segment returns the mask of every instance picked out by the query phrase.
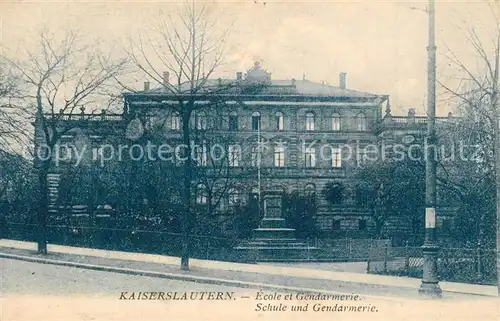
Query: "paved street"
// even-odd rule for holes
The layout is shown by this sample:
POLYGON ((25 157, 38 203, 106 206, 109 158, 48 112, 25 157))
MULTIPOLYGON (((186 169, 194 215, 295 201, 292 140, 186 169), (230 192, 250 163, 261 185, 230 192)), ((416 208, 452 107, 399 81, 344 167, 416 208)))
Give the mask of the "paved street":
POLYGON ((95 295, 117 295, 123 291, 207 291, 226 291, 243 292, 243 288, 233 288, 206 284, 202 284, 141 276, 134 276, 122 274, 46 264, 41 264, 9 259, 0 259, 1 288, 3 293, 19 294, 62 295, 76 294, 95 295))
POLYGON ((457 301, 453 300, 425 301, 411 299, 366 297, 358 301, 323 301, 298 299, 294 292, 292 300, 286 300, 273 291, 265 291, 268 298, 264 300, 258 300, 258 289, 247 289, 130 275, 6 259, 0 259, 1 284, 0 321, 23 320, 141 320, 272 320, 299 320, 313 318, 317 320, 332 320, 332 314, 326 310, 319 312, 321 307, 332 307, 338 303, 369 309, 373 308, 376 313, 343 313, 333 312, 338 319, 377 320, 397 319, 416 320, 441 318, 459 320, 479 319, 484 320, 497 320, 499 315, 498 301, 494 298, 473 298, 457 301), (213 291, 234 292, 234 299, 222 301, 194 300, 119 300, 120 292, 130 292, 177 291, 181 293, 196 291, 213 291), (283 312, 269 311, 257 311, 260 303, 263 310, 269 304, 272 308, 287 305, 289 309, 283 312), (307 312, 289 312, 292 305, 309 306, 307 312), (458 305, 465 308, 457 310, 458 305))

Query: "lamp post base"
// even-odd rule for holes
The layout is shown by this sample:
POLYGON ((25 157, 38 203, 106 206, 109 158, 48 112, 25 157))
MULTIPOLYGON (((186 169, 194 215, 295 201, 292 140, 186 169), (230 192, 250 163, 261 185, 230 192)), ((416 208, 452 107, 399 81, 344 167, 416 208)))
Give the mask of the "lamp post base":
POLYGON ((438 283, 430 283, 424 282, 422 281, 421 285, 418 292, 421 296, 434 299, 443 297, 442 296, 442 291, 438 283))
POLYGON ((439 284, 438 271, 438 258, 439 248, 433 241, 435 238, 435 228, 429 228, 425 230, 427 239, 422 247, 423 251, 423 276, 420 287, 419 292, 420 295, 425 296, 429 298, 440 298, 442 295, 442 291, 439 284))

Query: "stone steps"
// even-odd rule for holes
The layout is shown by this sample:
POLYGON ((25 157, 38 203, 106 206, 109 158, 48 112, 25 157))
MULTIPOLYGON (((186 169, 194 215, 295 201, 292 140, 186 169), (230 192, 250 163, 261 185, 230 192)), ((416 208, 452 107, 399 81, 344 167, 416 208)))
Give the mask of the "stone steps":
POLYGON ((259 227, 253 231, 254 237, 256 239, 287 239, 294 238, 294 236, 295 230, 290 228, 263 228, 259 227))

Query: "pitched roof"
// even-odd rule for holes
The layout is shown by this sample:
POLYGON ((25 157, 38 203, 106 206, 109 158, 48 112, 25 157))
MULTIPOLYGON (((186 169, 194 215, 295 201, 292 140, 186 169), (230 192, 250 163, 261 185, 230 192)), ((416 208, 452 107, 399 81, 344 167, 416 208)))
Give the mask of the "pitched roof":
MULTIPOLYGON (((252 91, 251 94, 260 95, 289 95, 312 96, 337 97, 357 97, 374 98, 380 95, 349 89, 344 89, 327 84, 319 83, 308 80, 293 80, 272 80, 268 83, 264 84, 257 89, 252 91)), ((228 93, 237 93, 250 84, 244 80, 240 82, 233 79, 209 79, 204 85, 206 92, 210 92, 219 86, 234 87, 228 89, 228 93)), ((162 86, 146 91, 137 92, 143 94, 159 94, 169 92, 162 86)), ((189 83, 182 83, 179 92, 189 93, 189 83)), ((197 93, 204 93, 203 89, 197 93)))

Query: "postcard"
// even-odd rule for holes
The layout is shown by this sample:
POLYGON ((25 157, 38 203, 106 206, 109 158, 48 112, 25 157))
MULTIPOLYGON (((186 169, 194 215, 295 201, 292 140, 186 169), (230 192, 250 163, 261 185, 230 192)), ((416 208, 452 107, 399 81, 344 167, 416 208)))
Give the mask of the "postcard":
POLYGON ((380 1, 186 0, 14 1, 0 2, 0 320, 121 320, 500 320, 500 1, 380 1))

